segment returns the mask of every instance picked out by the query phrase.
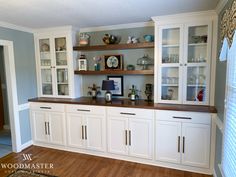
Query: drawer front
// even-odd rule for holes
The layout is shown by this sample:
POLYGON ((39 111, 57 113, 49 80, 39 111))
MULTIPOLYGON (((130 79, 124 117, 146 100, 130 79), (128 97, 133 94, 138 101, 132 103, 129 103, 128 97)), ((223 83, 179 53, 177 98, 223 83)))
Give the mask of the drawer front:
POLYGON ((61 112, 65 112, 65 105, 63 104, 47 103, 30 103, 30 109, 34 110, 49 111, 61 112))
POLYGON ((108 107, 107 110, 107 115, 116 116, 133 117, 142 117, 153 118, 154 116, 154 110, 143 109, 133 108, 122 108, 112 107, 108 107))
POLYGON ((66 105, 66 112, 75 113, 93 114, 100 115, 105 115, 106 111, 105 112, 105 107, 101 106, 97 106, 81 105, 66 105))
POLYGON ((211 114, 209 113, 202 113, 192 112, 174 111, 170 111, 156 110, 155 112, 156 120, 173 121, 183 122, 196 123, 207 124, 211 124, 211 114))

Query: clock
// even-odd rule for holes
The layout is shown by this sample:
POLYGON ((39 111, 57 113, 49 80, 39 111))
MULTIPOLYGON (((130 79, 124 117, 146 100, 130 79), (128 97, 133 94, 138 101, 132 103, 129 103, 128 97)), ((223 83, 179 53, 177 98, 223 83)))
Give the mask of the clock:
POLYGON ((105 69, 109 70, 110 69, 115 70, 119 70, 123 69, 122 66, 122 60, 123 56, 121 55, 106 55, 104 56, 105 62, 105 69))

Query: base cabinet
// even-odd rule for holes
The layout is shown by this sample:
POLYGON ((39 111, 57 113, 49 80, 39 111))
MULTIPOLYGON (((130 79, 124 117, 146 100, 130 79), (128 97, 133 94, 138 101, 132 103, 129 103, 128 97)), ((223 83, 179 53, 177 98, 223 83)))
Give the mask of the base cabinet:
POLYGON ((154 127, 153 129, 154 116, 153 111, 147 111, 150 112, 146 115, 139 115, 138 109, 114 108, 109 108, 107 112, 108 116, 108 152, 123 155, 127 155, 140 158, 151 159, 153 158, 153 133, 154 127))

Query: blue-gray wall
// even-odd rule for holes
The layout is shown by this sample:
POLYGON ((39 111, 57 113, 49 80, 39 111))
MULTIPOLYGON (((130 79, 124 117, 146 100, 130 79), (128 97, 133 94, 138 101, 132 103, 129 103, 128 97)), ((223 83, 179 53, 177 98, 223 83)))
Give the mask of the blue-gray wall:
MULTIPOLYGON (((35 66, 34 43, 34 37, 32 33, 24 32, 10 29, 6 28, 0 27, 0 39, 2 40, 6 40, 13 41, 14 51, 15 64, 16 74, 17 89, 18 99, 18 105, 23 104, 28 102, 28 99, 37 96, 36 72, 35 66)), ((29 114, 28 110, 24 110, 19 113, 21 137, 22 143, 23 144, 30 140, 31 140, 31 133, 29 125, 29 114)))
MULTIPOLYGON (((220 118, 223 123, 224 120, 224 106, 225 92, 226 72, 226 67, 227 63, 225 62, 220 62, 218 58, 217 60, 216 67, 216 75, 215 94, 215 105, 217 109, 218 113, 218 117, 220 118)), ((216 143, 215 162, 215 169, 217 176, 217 177, 221 177, 221 174, 218 164, 221 164, 222 148, 222 133, 218 127, 217 126, 216 135, 216 143)), ((234 0, 228 0, 227 4, 226 5, 219 15, 218 34, 218 50, 219 52, 222 44, 222 42, 220 36, 221 31, 220 28, 220 24, 222 16, 225 11, 225 9, 228 9, 231 5, 233 1, 234 0)))
MULTIPOLYGON (((94 70, 94 63, 93 58, 94 56, 98 56, 118 54, 122 54, 124 57, 124 69, 126 69, 126 66, 129 64, 135 65, 135 69, 140 69, 140 67, 136 65, 137 60, 139 58, 143 57, 144 54, 148 54, 153 60, 154 56, 154 50, 153 48, 151 49, 145 49, 125 50, 121 50, 101 51, 97 51, 85 52, 86 57, 88 62, 89 70, 94 70)), ((139 28, 121 29, 117 30, 89 32, 90 38, 90 45, 100 45, 104 44, 102 40, 102 39, 106 33, 121 37, 121 39, 120 43, 126 43, 128 39, 128 36, 132 36, 136 37, 140 39, 140 42, 144 42, 144 40, 143 36, 146 34, 154 34, 154 27, 141 27, 139 28)), ((128 97, 129 90, 132 86, 134 84, 137 88, 137 89, 142 91, 140 95, 142 97, 141 98, 145 99, 146 97, 144 93, 145 88, 145 84, 149 83, 153 84, 154 82, 154 77, 152 76, 140 76, 135 75, 135 76, 124 75, 124 97, 128 97)), ((106 79, 107 75, 94 75, 92 76, 82 76, 83 82, 83 91, 82 95, 87 97, 88 87, 88 86, 92 86, 93 82, 94 83, 100 86, 101 86, 102 82, 102 80, 106 79)), ((101 64, 104 66, 104 63, 101 64)), ((153 68, 153 65, 152 67, 149 68, 153 68)))

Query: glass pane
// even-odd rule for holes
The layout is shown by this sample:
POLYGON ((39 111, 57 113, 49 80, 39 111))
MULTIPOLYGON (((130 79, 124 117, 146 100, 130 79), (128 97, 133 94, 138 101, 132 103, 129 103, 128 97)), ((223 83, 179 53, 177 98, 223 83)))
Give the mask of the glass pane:
POLYGON ((40 62, 41 66, 51 66, 51 61, 50 48, 50 44, 49 39, 41 39, 39 40, 40 56, 40 62))
POLYGON ((191 27, 189 28, 188 45, 188 63, 205 63, 207 60, 207 41, 208 35, 207 37, 208 31, 208 27, 206 26, 194 26, 196 27, 191 27))
POLYGON ((206 67, 200 66, 201 67, 195 66, 197 67, 188 67, 187 72, 187 101, 197 101, 204 102, 205 100, 206 94, 205 96, 206 82, 206 67))
POLYGON ((164 29, 162 35, 162 63, 179 63, 179 52, 180 34, 180 29, 178 28, 174 28, 172 29, 164 29))
POLYGON ((162 86, 161 91, 162 89, 161 95, 162 93, 161 99, 164 100, 178 100, 178 96, 179 82, 179 68, 177 67, 163 67, 162 70, 162 86))
POLYGON ((56 59, 56 65, 67 65, 67 59, 66 44, 66 38, 64 37, 60 38, 55 38, 55 43, 56 59))
POLYGON ((58 95, 69 95, 68 84, 68 70, 66 69, 57 69, 57 81, 58 95))
POLYGON ((51 69, 41 69, 42 86, 42 91, 44 95, 50 95, 54 94, 52 92, 52 80, 51 69))

